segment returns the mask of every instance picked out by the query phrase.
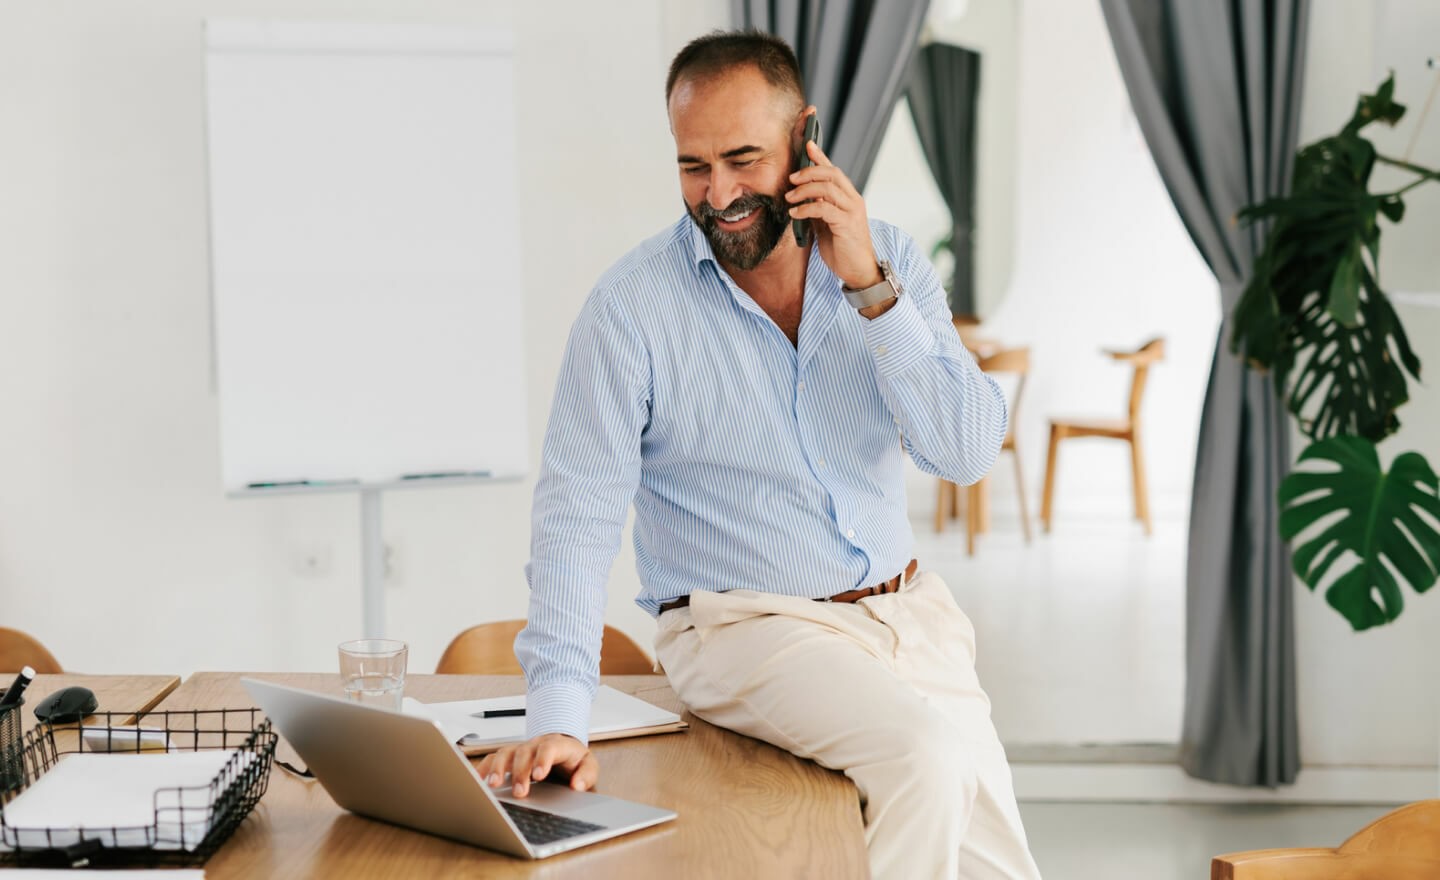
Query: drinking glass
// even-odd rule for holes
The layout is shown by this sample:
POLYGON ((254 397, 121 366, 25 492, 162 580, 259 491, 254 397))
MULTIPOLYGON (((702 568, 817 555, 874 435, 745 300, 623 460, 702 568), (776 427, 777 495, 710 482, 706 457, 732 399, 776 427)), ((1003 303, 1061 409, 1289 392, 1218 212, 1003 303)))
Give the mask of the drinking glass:
POLYGON ((344 690, 348 698, 363 704, 398 711, 401 707, 409 647, 403 641, 387 639, 361 639, 341 643, 338 647, 340 667, 344 690))

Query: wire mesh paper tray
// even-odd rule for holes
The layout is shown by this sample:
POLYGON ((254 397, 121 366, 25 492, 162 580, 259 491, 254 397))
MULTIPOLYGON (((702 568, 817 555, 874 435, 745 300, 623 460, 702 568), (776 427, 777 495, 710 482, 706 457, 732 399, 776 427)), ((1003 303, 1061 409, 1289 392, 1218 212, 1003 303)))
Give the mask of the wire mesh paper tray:
POLYGON ((141 719, 139 728, 122 724, 134 716, 124 713, 97 713, 79 725, 40 724, 25 734, 18 750, 20 760, 6 785, 0 785, 0 867, 18 866, 83 867, 196 866, 206 861, 232 834, 265 793, 278 738, 260 709, 218 709, 152 712, 141 719), (162 787, 153 792, 153 816, 148 824, 96 827, 23 827, 6 822, 6 807, 70 756, 99 753, 133 753, 231 752, 216 775, 206 785, 162 787))

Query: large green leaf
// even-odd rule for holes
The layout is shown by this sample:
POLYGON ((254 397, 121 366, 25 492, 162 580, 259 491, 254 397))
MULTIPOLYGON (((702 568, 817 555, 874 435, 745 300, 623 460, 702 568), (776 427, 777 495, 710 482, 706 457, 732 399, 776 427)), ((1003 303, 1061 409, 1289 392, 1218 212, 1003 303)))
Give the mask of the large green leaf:
POLYGON ((1289 356, 1295 359, 1276 369, 1280 374, 1294 376, 1287 403, 1303 431, 1315 441, 1349 433, 1377 442, 1400 428, 1395 411, 1408 400, 1408 387, 1401 365, 1418 378, 1420 365, 1392 306, 1370 279, 1364 279, 1355 304, 1359 318, 1352 327, 1337 319, 1319 294, 1307 297, 1293 326, 1295 341, 1289 356))
POLYGON ((1405 110, 1393 101, 1393 80, 1387 80, 1374 95, 1362 96, 1351 119, 1340 133, 1313 143, 1298 152, 1290 193, 1244 209, 1241 220, 1269 222, 1268 233, 1251 278, 1234 310, 1231 348, 1257 368, 1273 370, 1278 390, 1289 391, 1288 406, 1312 440, 1349 433, 1379 441, 1399 427, 1393 411, 1409 398, 1405 371, 1419 379, 1419 362, 1410 349, 1401 324, 1382 292, 1377 275, 1380 239, 1379 216, 1398 223, 1405 206, 1398 193, 1371 194, 1367 185, 1378 156, 1372 144, 1359 134, 1364 127, 1375 121, 1394 124, 1405 110))
POLYGON ((1420 453, 1409 452, 1396 457, 1389 472, 1382 472, 1374 444, 1363 438, 1343 434, 1312 444, 1300 455, 1300 463, 1324 461, 1336 468, 1296 470, 1283 480, 1279 490, 1281 534, 1287 541, 1325 521, 1323 526, 1293 552, 1293 570, 1313 591, 1328 581, 1325 598, 1358 631, 1393 621, 1403 610, 1403 596, 1396 576, 1421 594, 1435 584, 1440 567, 1440 533, 1434 524, 1440 520, 1440 497, 1437 493, 1437 476, 1420 453))

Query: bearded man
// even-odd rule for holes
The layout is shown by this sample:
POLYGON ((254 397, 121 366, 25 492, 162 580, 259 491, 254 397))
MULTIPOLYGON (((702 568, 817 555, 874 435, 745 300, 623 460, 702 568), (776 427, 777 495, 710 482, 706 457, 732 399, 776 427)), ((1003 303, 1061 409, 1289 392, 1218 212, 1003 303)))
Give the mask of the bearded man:
POLYGON ((974 668, 974 629, 938 575, 918 569, 906 509, 903 458, 956 483, 974 483, 992 466, 1007 430, 1004 396, 959 343, 936 274, 909 237, 888 224, 868 219, 863 197, 816 143, 801 141, 807 107, 794 53, 768 34, 712 33, 685 46, 672 63, 665 89, 686 215, 626 255, 600 278, 573 327, 556 389, 534 501, 529 622, 514 646, 527 678, 527 742, 486 757, 479 770, 495 786, 511 773, 517 797, 556 769, 579 791, 595 786, 600 768, 587 746, 588 713, 597 683, 608 574, 632 502, 641 607, 658 618, 656 654, 679 698, 696 716, 844 772, 860 791, 872 874, 879 878, 1038 878, 1013 795, 1010 771, 974 668), (797 247, 790 222, 810 220, 814 243, 797 247), (814 165, 801 170, 796 154, 803 146, 814 165))

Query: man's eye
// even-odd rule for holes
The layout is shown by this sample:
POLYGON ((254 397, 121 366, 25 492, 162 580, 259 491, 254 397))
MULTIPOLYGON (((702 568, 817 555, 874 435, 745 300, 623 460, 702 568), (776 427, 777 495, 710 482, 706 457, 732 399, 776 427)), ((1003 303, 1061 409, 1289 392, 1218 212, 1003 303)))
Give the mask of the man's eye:
POLYGON ((750 166, 754 164, 755 160, 753 159, 748 159, 746 160, 738 160, 733 163, 736 167, 742 168, 750 166))
POLYGON ((688 166, 683 169, 683 173, 690 175, 697 175, 703 173, 707 170, 705 166, 688 166))

